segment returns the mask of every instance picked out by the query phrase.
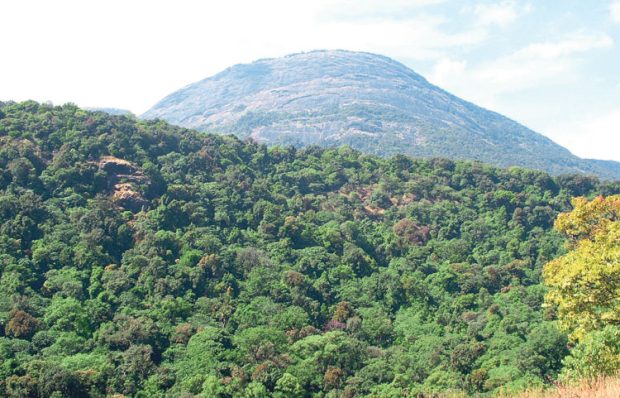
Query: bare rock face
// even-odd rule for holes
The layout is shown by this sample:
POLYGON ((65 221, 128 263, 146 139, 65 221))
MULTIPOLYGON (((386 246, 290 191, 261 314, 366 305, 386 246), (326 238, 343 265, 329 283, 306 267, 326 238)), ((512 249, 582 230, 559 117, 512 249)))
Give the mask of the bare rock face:
POLYGON ((104 156, 99 160, 98 164, 99 168, 111 174, 119 175, 120 174, 131 174, 137 172, 137 167, 130 162, 123 159, 117 158, 113 156, 104 156))
POLYGON ((434 85, 401 63, 380 55, 345 51, 315 51, 233 66, 216 75, 189 85, 163 99, 141 117, 150 119, 159 118, 181 126, 216 133, 229 133, 269 144, 318 145, 329 146, 346 144, 363 151, 384 156, 404 154, 422 157, 441 157, 479 160, 502 167, 519 166, 548 171, 553 174, 570 173, 596 174, 608 178, 620 178, 620 162, 596 162, 578 158, 549 139, 501 115, 482 108, 456 97, 434 85))
POLYGON ((139 192, 135 191, 133 185, 130 183, 119 183, 114 185, 114 190, 113 197, 116 203, 125 208, 132 211, 138 211, 149 204, 139 192))
POLYGON ((148 206, 149 202, 144 198, 140 188, 150 184, 149 179, 145 176, 139 168, 129 161, 111 156, 103 156, 98 163, 99 168, 107 173, 110 188, 115 203, 124 208, 133 212, 139 211, 144 207, 148 206))

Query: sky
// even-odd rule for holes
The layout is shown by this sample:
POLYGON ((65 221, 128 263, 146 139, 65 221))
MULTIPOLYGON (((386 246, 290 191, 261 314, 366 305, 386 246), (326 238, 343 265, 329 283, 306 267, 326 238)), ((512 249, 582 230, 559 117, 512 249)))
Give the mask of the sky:
POLYGON ((0 17, 1 56, 0 65, 0 100, 25 100, 50 101, 56 104, 71 102, 83 107, 111 107, 127 109, 138 115, 175 90, 212 75, 234 64, 318 49, 342 49, 383 54, 401 62, 427 78, 431 82, 462 98, 503 114, 552 139, 581 157, 620 160, 620 0, 309 0, 214 1, 208 0, 143 1, 97 0, 21 0, 3 2, 0 17))

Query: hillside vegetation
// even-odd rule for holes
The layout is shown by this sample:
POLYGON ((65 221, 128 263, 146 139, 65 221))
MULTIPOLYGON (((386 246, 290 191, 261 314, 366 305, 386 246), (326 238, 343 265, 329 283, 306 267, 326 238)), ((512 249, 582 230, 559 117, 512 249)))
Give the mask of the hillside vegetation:
POLYGON ((341 51, 316 51, 232 66, 218 74, 187 86, 165 97, 142 116, 149 119, 159 118, 181 126, 209 132, 234 134, 243 139, 247 137, 272 145, 309 145, 336 146, 345 144, 364 152, 384 156, 403 154, 419 157, 440 157, 476 160, 503 167, 517 166, 543 170, 555 175, 566 173, 594 174, 603 178, 620 180, 620 166, 618 162, 581 159, 546 137, 506 117, 461 99, 430 83, 423 77, 399 62, 379 54, 341 51))
POLYGON ((136 397, 412 397, 444 392, 492 394, 543 385, 557 377, 567 352, 570 332, 555 327, 556 308, 542 306, 546 291, 541 282, 543 265, 566 252, 564 236, 552 228, 557 214, 571 210, 572 197, 619 194, 620 185, 582 176, 558 176, 517 168, 505 170, 478 163, 398 156, 388 159, 366 155, 346 147, 336 149, 267 147, 228 136, 203 134, 158 122, 85 111, 71 105, 56 107, 28 102, 0 105, 0 397, 104 397, 119 394, 136 397))

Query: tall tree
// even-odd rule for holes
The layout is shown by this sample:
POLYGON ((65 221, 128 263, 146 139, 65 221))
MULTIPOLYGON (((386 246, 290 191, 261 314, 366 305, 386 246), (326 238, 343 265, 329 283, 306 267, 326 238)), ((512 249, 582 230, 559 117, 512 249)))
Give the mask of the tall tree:
POLYGON ((591 201, 581 198, 573 200, 574 209, 570 212, 561 214, 555 224, 556 229, 568 236, 568 253, 546 264, 544 268, 544 279, 550 289, 546 297, 549 303, 557 306, 559 325, 568 332, 571 339, 578 343, 566 361, 565 375, 570 378, 596 377, 602 374, 615 374, 620 368, 620 195, 605 197, 600 196, 591 201))

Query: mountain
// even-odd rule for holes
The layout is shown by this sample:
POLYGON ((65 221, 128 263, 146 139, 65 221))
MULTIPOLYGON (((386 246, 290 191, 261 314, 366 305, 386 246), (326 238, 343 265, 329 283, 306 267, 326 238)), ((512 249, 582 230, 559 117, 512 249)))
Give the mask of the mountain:
POLYGON ((111 115, 130 115, 133 113, 130 111, 125 109, 109 107, 88 107, 90 108, 85 108, 86 110, 93 111, 98 111, 107 113, 111 115))
POLYGON ((195 132, 162 122, 85 111, 73 105, 55 106, 26 102, 0 105, 0 396, 9 398, 86 397, 338 397, 431 397, 449 389, 457 396, 496 396, 501 392, 541 385, 555 379, 568 352, 567 336, 554 327, 554 309, 541 307, 546 291, 540 280, 543 263, 565 252, 563 237, 551 229, 557 214, 570 209, 570 197, 620 193, 620 185, 578 175, 552 177, 541 171, 495 168, 475 162, 369 156, 348 148, 272 148, 236 138, 195 132))
POLYGON ((141 117, 149 119, 159 118, 184 127, 219 133, 231 133, 269 144, 319 145, 326 146, 346 144, 369 153, 388 156, 400 153, 421 157, 442 157, 478 160, 502 167, 515 166, 544 170, 553 174, 574 173, 594 174, 607 179, 620 179, 620 162, 607 163, 581 159, 547 138, 510 119, 461 99, 431 84, 424 78, 402 64, 384 56, 367 53, 343 51, 315 51, 233 66, 216 75, 185 87, 163 99, 141 117))

